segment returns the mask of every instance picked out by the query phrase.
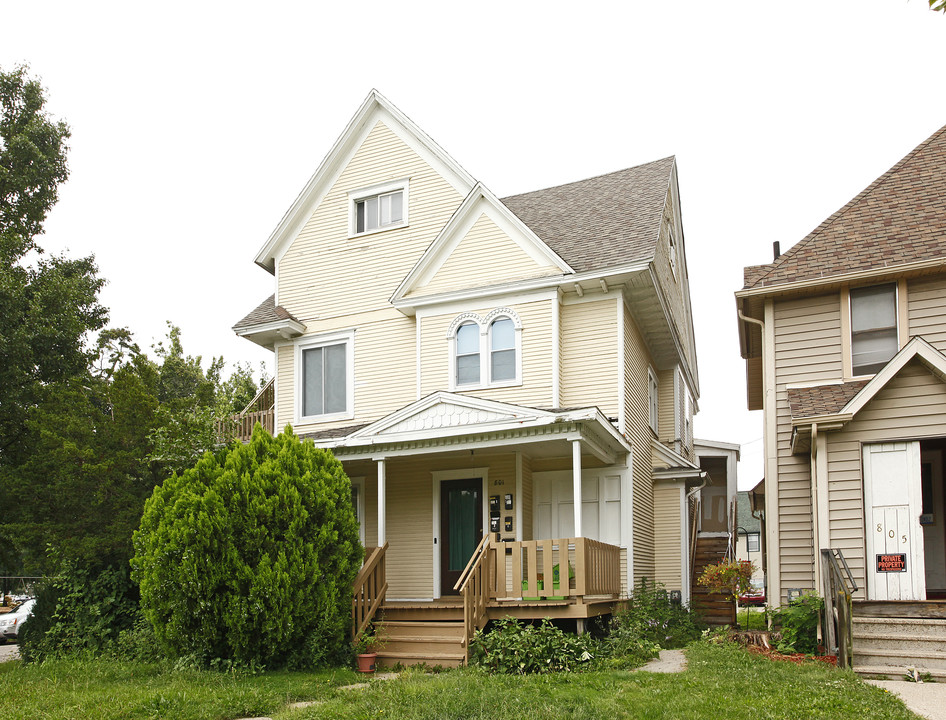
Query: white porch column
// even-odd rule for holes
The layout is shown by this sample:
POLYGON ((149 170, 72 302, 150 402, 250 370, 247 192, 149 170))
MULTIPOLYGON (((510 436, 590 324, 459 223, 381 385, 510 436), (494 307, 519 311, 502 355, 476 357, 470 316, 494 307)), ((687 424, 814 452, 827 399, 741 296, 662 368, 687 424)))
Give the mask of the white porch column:
POLYGON ((378 494, 378 538, 377 543, 379 547, 383 546, 386 541, 386 489, 385 466, 385 459, 381 458, 377 460, 378 494))
POLYGON ((581 453, 580 440, 572 440, 573 467, 573 491, 574 513, 574 537, 583 537, 582 532, 582 499, 581 474, 582 470, 581 465, 581 453))

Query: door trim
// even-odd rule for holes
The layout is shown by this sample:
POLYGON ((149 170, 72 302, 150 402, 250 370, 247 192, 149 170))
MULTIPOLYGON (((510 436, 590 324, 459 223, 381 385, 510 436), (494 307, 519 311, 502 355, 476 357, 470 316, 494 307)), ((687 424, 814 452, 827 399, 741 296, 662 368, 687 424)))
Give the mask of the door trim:
POLYGON ((442 596, 441 587, 441 544, 440 540, 441 516, 441 483, 445 481, 464 479, 474 479, 479 478, 481 482, 481 507, 483 526, 484 530, 489 527, 488 520, 488 499, 487 495, 488 481, 488 467, 477 467, 454 470, 432 471, 432 540, 432 597, 437 600, 442 596))

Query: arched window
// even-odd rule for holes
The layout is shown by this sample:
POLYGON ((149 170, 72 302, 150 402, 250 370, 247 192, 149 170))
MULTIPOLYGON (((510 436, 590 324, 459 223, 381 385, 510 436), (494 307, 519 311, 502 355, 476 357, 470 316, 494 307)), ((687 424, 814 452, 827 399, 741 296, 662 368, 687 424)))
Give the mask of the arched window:
POLYGON ((480 357, 480 329, 478 324, 474 322, 466 322, 457 328, 455 342, 455 382, 457 386, 466 385, 480 384, 481 380, 480 357))
POLYGON ((507 317, 499 317, 490 324, 489 329, 490 379, 491 383, 515 380, 517 376, 516 329, 513 320, 507 317))

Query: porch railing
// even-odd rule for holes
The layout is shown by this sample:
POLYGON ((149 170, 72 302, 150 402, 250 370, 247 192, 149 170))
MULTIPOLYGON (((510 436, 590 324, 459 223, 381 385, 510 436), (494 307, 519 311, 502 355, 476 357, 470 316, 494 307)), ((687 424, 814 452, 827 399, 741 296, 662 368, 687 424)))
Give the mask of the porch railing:
POLYGON ((376 612, 384 600, 388 586, 386 579, 385 554, 388 546, 386 542, 382 547, 366 548, 366 559, 353 584, 352 621, 352 629, 353 637, 357 637, 372 621, 376 612))
POLYGON ((460 594, 463 599, 464 609, 464 624, 463 647, 467 652, 474 633, 485 625, 488 614, 488 606, 491 595, 491 568, 494 555, 491 551, 490 535, 486 534, 481 540, 468 563, 454 587, 460 594))
POLYGON ((619 547, 588 538, 555 539, 493 543, 496 579, 492 596, 499 600, 509 599, 562 600, 575 597, 580 601, 586 596, 619 596, 621 589, 619 547))
POLYGON ((841 549, 820 549, 824 592, 825 628, 826 632, 825 642, 829 651, 836 655, 838 667, 849 668, 853 662, 853 637, 852 618, 853 612, 852 597, 858 588, 841 549))

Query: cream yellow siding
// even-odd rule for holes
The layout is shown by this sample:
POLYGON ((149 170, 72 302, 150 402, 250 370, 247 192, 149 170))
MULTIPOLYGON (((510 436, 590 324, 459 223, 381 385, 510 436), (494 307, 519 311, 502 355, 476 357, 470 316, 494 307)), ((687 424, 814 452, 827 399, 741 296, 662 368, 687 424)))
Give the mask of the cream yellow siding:
POLYGON ((688 316, 690 311, 689 304, 685 294, 685 262, 683 248, 683 238, 674 233, 675 261, 672 269, 670 259, 670 236, 675 223, 674 216, 674 193, 668 188, 661 224, 659 239, 656 245, 653 264, 654 271, 657 277, 657 284, 666 303, 666 307, 680 339, 685 362, 695 371, 695 358, 692 353, 694 347, 691 336, 688 316))
POLYGON ((649 422, 648 367, 651 362, 644 340, 629 311, 623 307, 623 352, 625 432, 629 437, 632 449, 631 456, 633 496, 633 565, 635 584, 642 577, 654 578, 654 559, 655 541, 653 529, 654 515, 654 490, 652 478, 651 433, 649 422))
POLYGON ((472 287, 478 287, 542 276, 562 274, 558 268, 544 263, 540 264, 534 260, 484 213, 479 218, 465 236, 452 251, 449 256, 426 284, 413 290, 409 295, 423 295, 456 290, 472 287))
POLYGON ((656 545, 654 580, 662 584, 669 590, 683 590, 682 558, 683 530, 681 526, 681 507, 683 500, 683 488, 677 484, 669 486, 657 485, 654 490, 654 533, 656 545))
MULTIPOLYGON (((354 418, 328 422, 297 424, 296 416, 298 399, 302 392, 301 384, 293 385, 296 362, 296 348, 291 346, 281 348, 278 360, 279 380, 278 415, 281 423, 292 422, 297 432, 308 432, 365 423, 376 420, 416 400, 416 347, 415 320, 393 310, 364 313, 349 320, 355 320, 354 331, 354 418)), ((320 332, 329 330, 328 324, 315 322, 309 327, 316 331, 302 339, 318 336, 320 332)))
MULTIPOLYGON (((553 325, 551 316, 554 300, 550 298, 542 300, 507 306, 516 312, 522 324, 521 345, 522 384, 510 387, 472 388, 468 391, 477 397, 497 401, 543 408, 552 407, 552 339, 553 325)), ((452 373, 450 327, 460 313, 452 312, 444 314, 424 316, 419 320, 421 329, 421 396, 449 388, 452 373)), ((471 309, 482 319, 496 307, 488 306, 471 309)), ((462 386, 455 391, 464 392, 462 386)))
POLYGON ((532 458, 524 453, 521 457, 522 465, 522 497, 517 499, 517 501, 522 510, 522 519, 521 536, 523 540, 530 540, 534 539, 533 527, 533 518, 534 486, 532 474, 532 458))
POLYGON ((276 391, 275 420, 277 424, 274 429, 277 433, 283 430, 286 425, 295 425, 294 396, 294 346, 282 346, 276 348, 276 391))
POLYGON ((888 441, 892 439, 920 439, 946 436, 946 384, 931 374, 923 363, 914 359, 904 367, 855 417, 842 431, 828 434, 829 509, 831 545, 842 549, 860 588, 865 588, 864 525, 863 488, 860 446, 864 443, 888 441))
MULTIPOLYGON (((383 123, 378 121, 297 237, 293 240, 278 264, 278 302, 305 325, 316 319, 336 318, 365 310, 387 307, 389 298, 462 201, 461 195, 412 149, 383 123), (378 184, 409 177, 408 226, 350 237, 350 192, 378 184)), ((345 326, 340 318, 334 327, 345 326)))
POLYGON ((946 277, 940 276, 933 278, 909 281, 908 295, 909 336, 921 336, 941 352, 946 352, 946 277))
POLYGON ((787 384, 840 380, 842 376, 840 321, 840 297, 837 293, 775 303, 774 335, 778 461, 778 474, 779 544, 782 588, 796 588, 811 589, 815 587, 813 538, 809 456, 791 455, 791 415, 787 397, 787 384))
MULTIPOLYGON (((617 325, 617 303, 621 299, 617 297, 594 301, 563 305, 561 322, 563 366, 561 380, 561 396, 560 403, 562 407, 577 407, 596 406, 608 417, 617 416, 619 407, 619 394, 618 362, 620 346, 617 325)), ((646 365, 643 375, 646 383, 646 365)))

